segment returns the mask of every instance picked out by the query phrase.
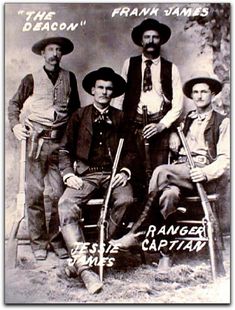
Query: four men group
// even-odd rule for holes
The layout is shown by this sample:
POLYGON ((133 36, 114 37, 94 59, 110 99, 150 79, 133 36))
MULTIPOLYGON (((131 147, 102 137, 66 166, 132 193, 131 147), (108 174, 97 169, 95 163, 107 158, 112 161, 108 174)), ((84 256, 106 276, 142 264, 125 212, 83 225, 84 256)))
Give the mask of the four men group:
MULTIPOLYGON (((212 98, 222 90, 221 83, 206 72, 198 73, 184 84, 183 91, 178 70, 174 64, 160 56, 160 47, 170 39, 171 31, 169 27, 153 19, 146 19, 132 31, 133 42, 143 48, 142 55, 127 59, 124 64, 121 77, 110 68, 103 67, 86 75, 82 83, 84 90, 94 97, 91 104, 81 109, 75 75, 59 67, 61 57, 74 49, 71 40, 60 37, 53 37, 41 40, 32 47, 33 52, 43 56, 45 60, 44 68, 25 77, 9 105, 9 119, 11 127, 18 140, 28 138, 27 180, 27 205, 29 233, 33 252, 37 260, 46 259, 48 243, 60 258, 67 257, 64 242, 72 259, 76 248, 76 255, 73 266, 66 270, 69 274, 80 275, 90 293, 97 293, 103 286, 97 275, 86 264, 88 252, 81 249, 85 241, 82 226, 82 212, 85 205, 96 193, 107 189, 118 142, 121 137, 125 138, 124 145, 116 176, 113 181, 110 209, 107 220, 107 239, 110 243, 125 249, 138 244, 147 227, 151 222, 151 209, 157 209, 159 216, 155 221, 161 224, 176 211, 181 192, 185 190, 190 191, 195 190, 195 182, 203 182, 209 185, 225 173, 229 165, 229 119, 212 110, 212 98), (194 169, 189 168, 186 155, 174 127, 183 111, 183 92, 189 98, 193 99, 196 109, 188 114, 184 123, 184 132, 196 165, 194 169), (147 197, 147 202, 142 207, 142 212, 128 234, 120 238, 120 229, 127 214, 133 212, 133 197, 141 187, 141 195, 147 197), (48 236, 47 232, 43 199, 44 180, 47 174, 52 190, 53 207, 48 236), (20 113, 26 101, 29 101, 29 113, 24 124, 20 123, 20 113), (178 154, 173 164, 167 164, 170 149, 178 154), (120 105, 121 111, 109 105, 113 97, 120 105)), ((168 254, 166 249, 163 258, 168 254)))

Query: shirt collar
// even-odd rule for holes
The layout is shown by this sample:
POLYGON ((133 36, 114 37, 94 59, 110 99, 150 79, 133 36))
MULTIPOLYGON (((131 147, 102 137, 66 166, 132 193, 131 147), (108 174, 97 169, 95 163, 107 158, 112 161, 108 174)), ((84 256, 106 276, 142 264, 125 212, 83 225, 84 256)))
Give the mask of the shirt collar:
POLYGON ((93 103, 94 108, 97 110, 98 110, 98 112, 102 114, 109 110, 109 106, 105 107, 107 108, 101 109, 98 107, 97 107, 96 103, 93 103))
MULTIPOLYGON (((160 61, 160 55, 158 58, 152 59, 151 59, 154 65, 157 65, 160 61)), ((145 54, 142 54, 142 62, 145 62, 147 60, 151 60, 143 55, 145 54)))
POLYGON ((60 67, 58 66, 56 66, 54 70, 48 70, 45 66, 44 64, 43 69, 46 71, 44 72, 48 72, 47 73, 52 75, 53 74, 58 74, 60 70, 60 67))
POLYGON ((212 113, 212 109, 204 113, 198 113, 202 118, 207 119, 211 117, 212 113))
POLYGON ((213 112, 212 108, 211 110, 204 113, 200 113, 196 110, 191 111, 191 114, 190 112, 189 117, 193 119, 197 119, 201 121, 210 119, 212 115, 212 110, 213 112))

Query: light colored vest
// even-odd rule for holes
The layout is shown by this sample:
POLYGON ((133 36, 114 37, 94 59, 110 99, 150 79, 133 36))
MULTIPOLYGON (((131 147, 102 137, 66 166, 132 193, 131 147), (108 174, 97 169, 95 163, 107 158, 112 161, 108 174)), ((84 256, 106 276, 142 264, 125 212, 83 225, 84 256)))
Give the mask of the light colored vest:
POLYGON ((70 81, 69 72, 63 69, 60 70, 59 76, 54 86, 42 67, 41 69, 31 75, 33 75, 34 84, 33 95, 27 99, 27 103, 30 111, 28 117, 29 120, 51 127, 55 122, 60 123, 60 118, 64 123, 67 121, 68 113, 68 105, 70 93, 71 92, 70 85, 70 81))

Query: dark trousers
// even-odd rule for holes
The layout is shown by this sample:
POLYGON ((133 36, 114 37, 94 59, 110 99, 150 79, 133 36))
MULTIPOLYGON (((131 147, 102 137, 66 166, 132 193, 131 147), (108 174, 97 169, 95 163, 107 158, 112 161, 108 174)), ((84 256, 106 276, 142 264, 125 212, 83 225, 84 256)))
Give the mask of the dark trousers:
MULTIPOLYGON (((136 161, 135 168, 132 173, 133 174, 133 178, 138 188, 138 184, 144 184, 148 188, 148 179, 146 174, 145 153, 145 149, 143 136, 142 131, 143 133, 143 126, 139 124, 133 124, 132 129, 131 127, 133 139, 132 143, 135 143, 136 161)), ((162 133, 155 135, 149 139, 149 150, 150 162, 152 171, 160 165, 168 163, 169 145, 169 131, 165 129, 162 133)))
MULTIPOLYGON (((59 201, 59 213, 61 226, 63 232, 63 227, 70 224, 75 224, 79 225, 82 215, 82 210, 85 206, 87 201, 95 196, 98 190, 102 189, 100 188, 106 189, 108 185, 110 173, 108 172, 97 172, 95 173, 90 173, 82 177, 83 181, 83 187, 78 190, 71 188, 67 187, 64 193, 59 201)), ((131 185, 127 184, 126 186, 122 187, 120 186, 113 189, 112 192, 110 204, 110 214, 107 218, 108 224, 108 234, 110 238, 116 233, 119 227, 121 221, 127 209, 133 202, 133 194, 131 185)))
POLYGON ((35 250, 42 249, 46 249, 49 241, 54 248, 62 247, 62 235, 59 231, 58 200, 62 196, 64 189, 63 181, 58 168, 58 150, 59 144, 51 140, 45 140, 39 156, 37 160, 29 158, 27 159, 26 178, 26 197, 28 220, 28 226, 32 249, 35 250), (49 232, 47 232, 45 212, 44 199, 45 182, 44 180, 46 176, 50 187, 49 195, 52 202, 51 215, 49 223, 49 232))

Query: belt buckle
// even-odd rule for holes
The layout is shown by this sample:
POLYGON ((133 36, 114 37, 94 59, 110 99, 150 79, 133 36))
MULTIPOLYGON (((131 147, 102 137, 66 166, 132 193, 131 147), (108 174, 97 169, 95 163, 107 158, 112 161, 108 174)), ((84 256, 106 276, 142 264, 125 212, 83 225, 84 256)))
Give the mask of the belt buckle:
POLYGON ((207 159, 206 158, 205 156, 201 155, 197 155, 195 158, 197 162, 202 164, 206 164, 207 159))
POLYGON ((57 137, 57 130, 51 130, 50 135, 51 139, 56 139, 57 137))
POLYGON ((177 159, 179 160, 175 160, 178 161, 179 163, 183 163, 187 162, 187 157, 185 156, 181 156, 177 159))

